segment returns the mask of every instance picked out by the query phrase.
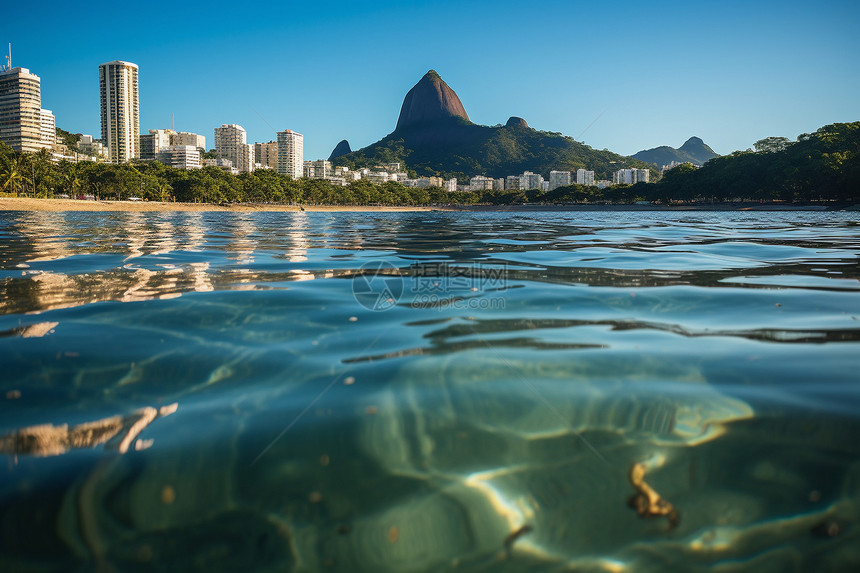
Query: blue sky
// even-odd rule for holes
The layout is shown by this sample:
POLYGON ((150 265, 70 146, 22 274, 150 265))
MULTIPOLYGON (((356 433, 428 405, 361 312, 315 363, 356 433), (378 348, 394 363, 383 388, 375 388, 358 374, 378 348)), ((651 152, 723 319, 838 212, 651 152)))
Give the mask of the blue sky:
POLYGON ((428 69, 434 68, 458 94, 473 121, 484 124, 504 123, 511 114, 524 117, 532 127, 568 134, 596 148, 627 154, 664 144, 676 147, 695 134, 722 154, 746 148, 762 137, 777 135, 793 138, 829 123, 860 120, 860 3, 849 1, 718 2, 548 1, 327 2, 199 2, 147 3, 134 6, 113 2, 64 3, 12 1, 0 14, 0 44, 12 42, 13 65, 27 67, 42 78, 43 106, 54 111, 60 128, 99 136, 98 64, 119 58, 140 65, 141 130, 169 127, 174 113, 176 129, 204 134, 211 148, 214 126, 236 122, 247 129, 250 142, 274 140, 274 130, 292 129, 305 134, 305 159, 326 158, 338 141, 347 138, 354 150, 380 139, 394 128, 403 97, 428 69))

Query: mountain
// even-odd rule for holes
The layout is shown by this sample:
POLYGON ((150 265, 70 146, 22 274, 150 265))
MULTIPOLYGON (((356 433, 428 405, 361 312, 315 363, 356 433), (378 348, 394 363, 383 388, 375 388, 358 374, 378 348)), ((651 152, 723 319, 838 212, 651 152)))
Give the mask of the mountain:
POLYGON ((401 132, 417 126, 428 125, 458 117, 468 122, 470 121, 463 105, 456 93, 446 84, 435 70, 430 70, 421 79, 407 94, 402 105, 395 132, 401 132))
POLYGON ((827 124, 814 132, 799 135, 796 142, 784 141, 780 148, 757 151, 736 151, 730 155, 714 158, 698 169, 686 165, 667 172, 658 184, 650 187, 644 198, 666 202, 704 197, 718 201, 733 201, 737 199, 756 202, 777 200, 796 203, 813 202, 831 209, 860 204, 860 122, 827 124))
POLYGON ((667 165, 674 161, 678 163, 689 162, 701 167, 706 161, 718 156, 701 138, 693 136, 689 139, 678 149, 667 146, 662 146, 655 148, 641 151, 631 156, 633 158, 660 167, 667 165))
POLYGON ((329 161, 332 161, 337 158, 352 152, 348 140, 341 140, 336 146, 329 157, 329 161))
POLYGON ((492 177, 503 177, 528 170, 548 177, 551 170, 575 170, 579 168, 594 170, 598 179, 611 178, 611 172, 624 167, 654 168, 639 161, 604 150, 599 151, 559 133, 534 130, 520 117, 511 117, 504 126, 486 126, 472 123, 461 100, 435 70, 429 70, 405 96, 394 131, 377 142, 334 159, 336 165, 346 165, 353 168, 368 167, 384 163, 400 162, 421 175, 439 175, 466 180, 471 176, 483 174, 492 177))

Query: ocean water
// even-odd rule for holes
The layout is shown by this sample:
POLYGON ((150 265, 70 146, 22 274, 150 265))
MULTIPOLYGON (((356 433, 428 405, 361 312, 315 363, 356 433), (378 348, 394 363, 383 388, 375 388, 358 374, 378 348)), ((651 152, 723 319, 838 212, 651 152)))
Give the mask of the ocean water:
POLYGON ((860 214, 835 212, 301 213, 0 213, 0 571, 721 571, 847 571, 860 567, 860 214))

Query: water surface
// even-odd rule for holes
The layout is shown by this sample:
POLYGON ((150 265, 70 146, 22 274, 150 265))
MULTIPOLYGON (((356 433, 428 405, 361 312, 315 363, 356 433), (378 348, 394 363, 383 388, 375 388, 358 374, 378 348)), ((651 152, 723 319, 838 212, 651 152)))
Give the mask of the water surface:
POLYGON ((860 567, 860 265, 860 215, 853 213, 622 212, 530 213, 0 213, 0 438, 0 570, 75 570, 446 571, 839 571, 860 567), (630 474, 637 466, 660 503, 639 516, 630 498, 649 499, 630 474), (654 515, 669 504, 679 518, 654 515))

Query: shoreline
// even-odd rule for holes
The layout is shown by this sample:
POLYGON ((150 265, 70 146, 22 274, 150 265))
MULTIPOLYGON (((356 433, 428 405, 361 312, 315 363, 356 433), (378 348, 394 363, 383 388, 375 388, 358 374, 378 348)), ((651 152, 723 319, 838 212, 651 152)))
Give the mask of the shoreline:
POLYGON ((478 205, 411 206, 355 206, 327 205, 305 206, 277 204, 238 204, 222 205, 202 203, 187 203, 132 201, 100 201, 69 199, 47 199, 23 197, 0 197, 0 211, 85 212, 301 212, 401 212, 458 211, 469 212, 612 211, 811 211, 860 210, 860 206, 839 204, 829 205, 805 205, 762 203, 663 205, 617 204, 560 204, 478 205))
POLYGON ((421 206, 320 206, 273 204, 239 204, 223 205, 203 203, 156 202, 138 201, 103 201, 68 199, 49 199, 21 197, 0 197, 0 211, 43 211, 54 212, 77 211, 100 212, 299 212, 303 210, 309 212, 363 211, 368 212, 425 211, 440 210, 436 208, 421 206))

